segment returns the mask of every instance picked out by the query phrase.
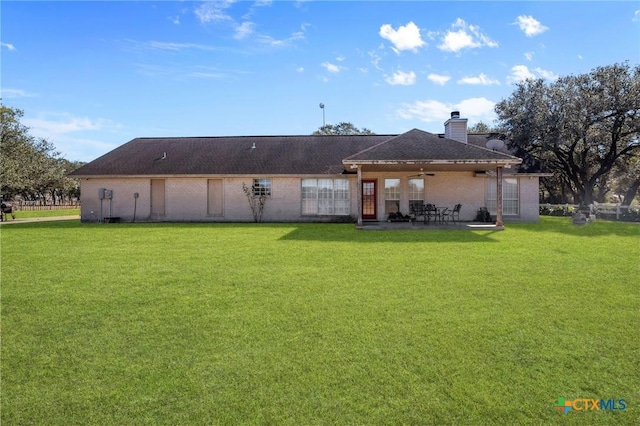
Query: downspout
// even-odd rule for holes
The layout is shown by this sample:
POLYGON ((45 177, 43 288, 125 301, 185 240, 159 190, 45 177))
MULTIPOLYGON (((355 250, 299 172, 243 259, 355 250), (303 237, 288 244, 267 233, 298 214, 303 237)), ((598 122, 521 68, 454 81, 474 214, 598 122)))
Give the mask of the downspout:
POLYGON ((133 217, 133 221, 131 222, 135 223, 136 216, 137 204, 137 200, 139 196, 139 193, 134 193, 134 204, 133 217))
POLYGON ((496 191, 496 226, 503 227, 503 198, 502 194, 503 166, 497 166, 496 171, 496 182, 497 186, 496 191))

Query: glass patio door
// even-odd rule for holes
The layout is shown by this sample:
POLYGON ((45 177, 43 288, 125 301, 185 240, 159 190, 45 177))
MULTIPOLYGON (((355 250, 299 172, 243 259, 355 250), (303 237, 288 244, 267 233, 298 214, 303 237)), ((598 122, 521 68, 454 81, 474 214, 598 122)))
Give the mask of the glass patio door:
POLYGON ((376 190, 376 180, 362 180, 362 219, 376 219, 377 217, 376 207, 377 203, 376 190))

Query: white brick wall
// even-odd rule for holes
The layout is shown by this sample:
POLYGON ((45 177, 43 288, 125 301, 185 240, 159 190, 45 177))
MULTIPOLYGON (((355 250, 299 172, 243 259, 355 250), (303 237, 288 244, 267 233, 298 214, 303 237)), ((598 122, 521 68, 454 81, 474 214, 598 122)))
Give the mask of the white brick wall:
MULTIPOLYGON (((165 216, 151 217, 151 187, 149 178, 134 178, 120 179, 94 178, 81 180, 81 216, 83 221, 94 222, 109 216, 109 206, 113 215, 125 222, 133 221, 135 207, 135 221, 153 221, 252 222, 253 218, 247 199, 242 189, 243 182, 250 186, 254 177, 223 178, 212 176, 208 177, 169 177, 165 179, 165 216), (215 178, 223 179, 223 216, 211 216, 207 215, 207 180, 215 178), (101 188, 113 190, 113 199, 100 202, 97 191, 101 188), (140 198, 134 199, 134 193, 138 193, 140 198)), ((458 203, 462 204, 460 218, 464 221, 473 220, 479 208, 485 206, 486 182, 483 177, 475 177, 473 172, 438 172, 433 176, 425 176, 425 202, 451 208, 458 203)), ((272 177, 272 195, 266 202, 263 217, 264 222, 313 222, 333 220, 333 217, 301 215, 301 177, 272 177)), ((408 179, 414 173, 363 173, 363 179, 377 179, 377 206, 378 220, 386 220, 384 192, 384 178, 401 178, 400 212, 409 214, 409 202, 408 179)), ((504 217, 505 221, 538 221, 538 177, 525 177, 520 179, 520 217, 504 217)), ((332 178, 350 178, 351 216, 357 218, 357 179, 355 175, 336 175, 332 178)))

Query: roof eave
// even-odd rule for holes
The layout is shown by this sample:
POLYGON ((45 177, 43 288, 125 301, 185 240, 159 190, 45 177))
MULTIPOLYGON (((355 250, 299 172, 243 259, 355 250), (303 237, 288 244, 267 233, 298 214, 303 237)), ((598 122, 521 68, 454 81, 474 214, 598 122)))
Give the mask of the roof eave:
POLYGON ((482 160, 478 159, 436 160, 355 160, 350 160, 346 159, 342 161, 344 165, 400 165, 406 164, 415 165, 426 164, 437 165, 460 164, 485 164, 508 165, 517 165, 522 163, 522 159, 515 158, 513 159, 508 159, 482 160))

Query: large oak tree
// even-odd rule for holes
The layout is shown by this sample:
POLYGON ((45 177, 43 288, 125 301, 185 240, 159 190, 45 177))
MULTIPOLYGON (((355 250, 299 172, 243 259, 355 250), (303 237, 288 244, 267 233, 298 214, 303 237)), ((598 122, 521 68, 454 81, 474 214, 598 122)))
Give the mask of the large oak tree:
POLYGON ((588 74, 564 76, 549 84, 540 79, 521 82, 511 96, 495 105, 500 127, 505 129, 514 150, 533 156, 543 164, 547 171, 552 172, 571 189, 575 202, 587 205, 593 202, 596 189, 605 187, 609 174, 617 164, 630 162, 640 150, 640 66, 632 67, 625 63, 595 68, 588 74))
POLYGON ((79 196, 78 184, 77 180, 67 177, 68 173, 74 170, 83 163, 72 162, 60 157, 53 144, 45 139, 33 137, 29 132, 29 128, 23 125, 20 120, 24 114, 21 110, 1 105, 0 110, 0 194, 3 200, 11 199, 15 196, 20 195, 26 198, 37 197, 42 200, 48 199, 55 203, 56 199, 79 196))

